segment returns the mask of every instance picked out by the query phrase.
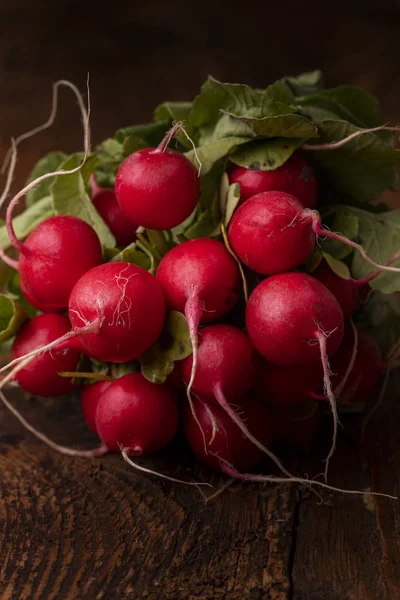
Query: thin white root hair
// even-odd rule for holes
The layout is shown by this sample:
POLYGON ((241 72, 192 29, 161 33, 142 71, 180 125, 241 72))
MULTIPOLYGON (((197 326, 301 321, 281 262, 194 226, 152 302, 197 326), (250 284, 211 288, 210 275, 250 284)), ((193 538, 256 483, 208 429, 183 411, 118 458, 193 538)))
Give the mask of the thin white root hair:
POLYGON ((214 390, 214 393, 219 405, 229 415, 233 422, 237 425, 244 435, 247 438, 258 448, 272 460, 280 470, 283 473, 288 477, 292 477, 292 475, 284 466, 277 456, 266 447, 256 438, 250 432, 243 421, 234 409, 230 405, 226 398, 220 385, 217 385, 214 390))
POLYGON ((217 497, 221 495, 230 487, 236 482, 235 478, 230 478, 213 493, 209 495, 206 495, 200 488, 199 490, 204 500, 205 504, 216 499, 217 497))
MULTIPOLYGON (((17 146, 23 141, 53 126, 57 115, 58 105, 58 92, 60 87, 65 86, 72 90, 76 98, 82 115, 87 112, 82 95, 78 88, 71 82, 67 80, 58 80, 53 84, 52 91, 52 104, 50 114, 46 122, 28 131, 15 138, 15 146, 17 146)), ((12 146, 8 151, 3 162, 0 173, 4 174, 8 166, 12 153, 12 146)), ((89 75, 87 78, 88 100, 89 98, 89 75)), ((0 202, 0 208, 2 205, 3 197, 2 195, 0 202)), ((87 104, 90 104, 89 99, 87 104)), ((90 139, 90 133, 89 135, 89 141, 90 139)))
POLYGON ((190 379, 187 385, 186 393, 192 415, 202 435, 203 439, 205 453, 208 453, 207 445, 204 431, 197 416, 195 408, 192 399, 191 392, 196 373, 198 358, 198 328, 202 313, 202 308, 201 303, 194 286, 192 286, 190 293, 185 306, 185 316, 188 323, 190 337, 192 345, 192 366, 190 379))
POLYGON ((324 144, 314 145, 310 144, 306 144, 302 145, 302 150, 310 150, 315 151, 332 150, 338 149, 340 148, 352 140, 364 134, 377 132, 378 131, 383 131, 400 132, 400 126, 391 127, 386 125, 372 128, 361 129, 338 141, 324 144))
POLYGON ((121 454, 125 462, 137 470, 173 482, 186 485, 194 486, 196 487, 203 486, 214 487, 210 484, 205 482, 190 482, 182 480, 160 473, 147 468, 140 465, 132 461, 129 456, 126 448, 120 445, 121 454))
MULTIPOLYGON (((400 268, 389 266, 389 264, 379 264, 369 257, 362 245, 355 242, 338 233, 335 233, 329 230, 326 226, 322 225, 319 213, 315 210, 305 209, 304 214, 304 219, 311 219, 313 230, 316 236, 325 237, 339 241, 357 250, 366 261, 378 270, 382 272, 389 272, 400 273, 400 268)), ((390 263, 397 258, 397 253, 394 258, 389 259, 386 263, 390 263)))
POLYGON ((394 365, 390 364, 387 368, 385 374, 377 401, 375 403, 365 417, 362 423, 361 430, 361 439, 364 439, 366 429, 372 417, 383 403, 385 398, 388 385, 390 378, 394 365))
POLYGON ((209 445, 211 446, 215 439, 216 434, 218 431, 218 427, 217 422, 214 415, 212 411, 206 402, 202 402, 204 408, 212 425, 212 433, 211 437, 209 441, 209 445))
POLYGON ((348 381, 350 375, 354 367, 358 351, 358 332, 356 328, 352 318, 349 318, 352 329, 354 337, 352 353, 348 367, 344 376, 341 381, 335 389, 333 394, 338 398, 339 398, 345 387, 348 381))
MULTIPOLYGON (((10 240, 17 250, 22 251, 23 245, 19 242, 12 225, 12 212, 17 205, 20 199, 41 182, 51 177, 76 173, 82 168, 85 163, 90 152, 90 104, 89 79, 87 83, 88 89, 88 107, 86 108, 82 97, 79 91, 73 84, 65 80, 61 80, 61 82, 56 82, 60 85, 66 85, 72 89, 76 94, 83 122, 84 136, 84 156, 82 162, 75 168, 68 170, 61 169, 53 172, 44 174, 28 184, 13 197, 7 209, 6 218, 6 222, 8 227, 10 240)), ((3 191, 2 200, 8 195, 7 189, 3 191)), ((7 181, 11 180, 9 175, 7 181)))
POLYGON ((294 477, 289 478, 241 473, 236 470, 230 463, 221 458, 219 458, 222 470, 231 477, 247 481, 266 483, 295 483, 307 486, 317 486, 332 491, 352 495, 368 495, 384 497, 395 500, 399 500, 397 496, 376 492, 356 490, 349 490, 338 488, 316 480, 312 480, 304 478, 294 477))
POLYGON ((317 333, 317 338, 319 342, 321 359, 323 368, 324 382, 324 391, 325 395, 328 400, 331 407, 333 419, 333 434, 331 447, 325 462, 324 478, 326 482, 327 480, 330 460, 334 453, 336 448, 337 432, 339 422, 340 423, 337 411, 336 399, 332 389, 330 378, 330 370, 328 357, 327 353, 326 342, 327 337, 325 333, 319 330, 317 333))
POLYGON ((49 343, 44 346, 39 347, 21 356, 14 359, 0 369, 0 374, 4 372, 28 358, 34 358, 39 355, 43 355, 45 352, 50 351, 57 346, 78 336, 83 334, 90 333, 97 333, 99 329, 99 322, 96 322, 90 325, 71 331, 64 335, 49 343))
POLYGON ((23 426, 37 438, 53 449, 62 454, 75 457, 94 458, 103 456, 109 452, 109 450, 105 444, 101 444, 99 447, 92 450, 78 450, 65 446, 56 443, 39 431, 26 421, 26 420, 14 406, 9 402, 0 390, 0 399, 7 408, 20 422, 23 426))

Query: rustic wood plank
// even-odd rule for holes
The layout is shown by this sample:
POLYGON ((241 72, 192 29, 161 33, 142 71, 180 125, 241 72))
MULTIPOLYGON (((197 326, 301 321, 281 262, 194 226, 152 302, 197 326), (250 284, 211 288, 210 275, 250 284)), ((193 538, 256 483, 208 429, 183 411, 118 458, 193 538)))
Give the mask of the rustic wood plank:
MULTIPOLYGON (((335 495, 331 502, 317 508, 309 499, 300 503, 295 559, 293 569, 294 600, 310 599, 349 600, 355 599, 372 600, 378 599, 387 600, 400 597, 400 569, 399 502, 380 497, 335 495)), ((400 495, 400 444, 396 424, 400 418, 399 391, 400 378, 397 376, 397 387, 393 381, 387 400, 391 399, 376 415, 368 427, 364 444, 359 444, 359 428, 360 418, 348 418, 335 455, 330 473, 330 482, 334 485, 349 489, 369 489, 396 495, 400 495)), ((321 464, 315 458, 326 455, 326 443, 330 438, 330 431, 326 428, 320 434, 326 438, 317 445, 312 456, 304 466, 312 477, 321 471, 321 464)))
MULTIPOLYGON (((58 456, 26 433, 16 421, 1 408, 2 436, 0 440, 0 557, 0 598, 92 599, 128 597, 180 599, 189 598, 254 598, 289 599, 291 594, 290 559, 297 493, 294 488, 265 490, 260 494, 257 488, 249 488, 228 492, 206 505, 197 489, 173 484, 136 473, 116 455, 96 461, 58 456)), ((66 399, 53 401, 36 399, 29 402, 14 394, 14 401, 36 425, 61 442, 84 446, 94 442, 87 432, 80 416, 76 400, 66 399)), ((153 469, 189 478, 192 458, 180 441, 170 451, 144 462, 153 469)), ((210 478, 206 469, 195 469, 193 478, 210 478)))

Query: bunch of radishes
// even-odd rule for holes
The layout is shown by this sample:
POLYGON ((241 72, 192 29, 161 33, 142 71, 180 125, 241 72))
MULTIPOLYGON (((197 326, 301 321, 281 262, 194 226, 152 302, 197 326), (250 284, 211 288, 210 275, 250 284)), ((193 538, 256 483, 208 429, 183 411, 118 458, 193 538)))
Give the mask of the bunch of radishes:
MULTIPOLYGON (((192 160, 180 149, 169 148, 173 139, 187 134, 183 123, 176 123, 156 146, 136 149, 118 161, 114 187, 100 187, 95 172, 81 181, 94 207, 114 237, 118 251, 105 250, 94 228, 85 220, 71 214, 57 214, 44 219, 21 241, 14 227, 13 211, 21 193, 8 204, 6 224, 10 241, 19 254, 17 259, 2 253, 6 263, 19 271, 20 301, 30 315, 16 333, 1 387, 15 379, 25 391, 41 396, 59 396, 80 388, 84 420, 102 442, 101 451, 121 452, 125 455, 148 455, 160 450, 172 440, 180 424, 190 447, 202 462, 235 476, 252 469, 268 454, 288 478, 290 474, 270 450, 274 441, 307 452, 319 423, 321 405, 329 403, 334 417, 334 438, 329 458, 335 447, 338 407, 364 406, 373 398, 385 365, 374 338, 356 328, 351 318, 360 303, 366 300, 368 284, 383 271, 398 272, 392 256, 381 266, 368 257, 359 243, 323 228, 317 208, 320 196, 318 173, 311 165, 305 148, 294 151, 280 166, 270 171, 234 165, 227 158, 219 183, 220 209, 219 226, 206 237, 186 238, 179 226, 196 215, 201 203, 201 162, 194 147, 192 160), (334 260, 318 252, 319 239, 328 237, 359 250, 378 269, 361 280, 339 277, 334 260), (172 311, 182 314, 186 347, 166 363, 172 333, 165 328, 172 311), (158 374, 145 368, 152 361, 163 366, 158 374)), ((80 173, 85 167, 87 155, 81 164, 68 172, 80 173)), ((29 190, 46 178, 46 174, 28 186, 29 190)), ((52 176, 69 177, 59 169, 52 176)))

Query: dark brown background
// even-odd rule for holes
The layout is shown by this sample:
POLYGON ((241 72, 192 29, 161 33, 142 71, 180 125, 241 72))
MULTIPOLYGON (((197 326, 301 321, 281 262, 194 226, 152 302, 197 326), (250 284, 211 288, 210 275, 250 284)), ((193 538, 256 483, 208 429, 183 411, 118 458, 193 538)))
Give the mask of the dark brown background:
MULTIPOLYGON (((335 495, 321 506, 307 492, 290 487, 230 491, 206 506, 197 491, 136 474, 116 455, 96 462, 58 457, 30 436, 4 411, 0 409, 0 599, 47 599, 192 598, 331 600, 391 600, 400 598, 400 535, 399 504, 384 499, 335 495)), ((380 97, 386 120, 400 122, 400 72, 399 65, 400 3, 393 0, 354 2, 210 2, 111 2, 100 7, 98 3, 0 0, 0 159, 11 138, 46 120, 50 106, 51 84, 58 78, 69 78, 84 91, 87 71, 91 77, 93 138, 96 143, 121 126, 150 119, 154 105, 166 99, 191 99, 209 73, 222 80, 241 81, 262 86, 281 76, 322 67, 328 85, 355 82, 380 97)), ((398 388, 392 383, 386 407, 374 419, 363 447, 358 443, 356 418, 347 421, 332 468, 332 482, 352 488, 399 492, 400 457, 398 388)), ((60 442, 83 447, 94 442, 82 425, 77 401, 25 401, 19 397, 18 406, 38 426, 60 442)), ((50 149, 80 150, 81 131, 75 102, 64 91, 55 128, 21 145, 16 184, 21 184, 36 159, 50 149)), ((155 469, 190 477, 190 457, 182 457, 180 445, 145 463, 155 469)), ((311 458, 301 468, 311 476, 322 469, 318 454, 331 432, 324 430, 311 458)), ((201 469, 192 474, 198 479, 210 478, 208 471, 201 469)))

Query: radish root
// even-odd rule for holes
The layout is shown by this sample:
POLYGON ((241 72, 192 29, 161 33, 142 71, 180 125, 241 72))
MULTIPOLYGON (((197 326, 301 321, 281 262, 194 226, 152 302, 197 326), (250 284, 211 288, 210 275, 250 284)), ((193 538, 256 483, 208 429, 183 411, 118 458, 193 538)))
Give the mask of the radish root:
POLYGON ((279 458, 254 437, 248 429, 243 421, 226 399, 222 389, 220 385, 216 385, 214 392, 218 403, 225 412, 229 415, 232 420, 239 428, 245 436, 247 438, 258 448, 272 460, 287 477, 292 477, 292 474, 286 470, 279 458))
MULTIPOLYGON (((322 225, 320 216, 318 212, 306 209, 305 210, 305 216, 312 219, 312 226, 314 233, 318 236, 331 238, 341 242, 359 251, 364 260, 380 271, 400 273, 400 268, 390 266, 387 264, 382 265, 372 260, 368 255, 362 245, 359 244, 337 233, 331 232, 322 225)), ((396 258, 392 259, 388 259, 392 263, 396 258)))
MULTIPOLYGON (((13 405, 9 402, 0 390, 0 399, 10 412, 19 420, 22 425, 36 437, 54 450, 62 454, 75 457, 95 458, 103 456, 109 452, 108 448, 105 444, 101 444, 99 447, 92 450, 79 450, 58 444, 53 441, 44 434, 39 431, 27 422, 26 420, 13 405)), ((27 359, 26 364, 31 360, 33 359, 27 359)), ((4 379, 0 386, 3 387, 4 379)))
POLYGON ((77 337, 89 333, 98 333, 102 323, 100 320, 86 326, 69 332, 44 346, 35 349, 11 361, 0 369, 0 374, 8 370, 9 368, 19 364, 27 358, 33 358, 43 355, 45 352, 50 351, 54 348, 60 350, 68 347, 64 344, 77 337))
POLYGON ((334 391, 335 396, 338 398, 343 391, 346 385, 355 363, 358 351, 358 332, 356 328, 352 319, 350 318, 350 322, 353 332, 354 340, 351 358, 347 369, 345 374, 340 382, 334 391))
POLYGON ((139 471, 159 477, 167 480, 173 482, 197 487, 203 486, 214 487, 210 484, 205 482, 189 482, 172 477, 152 470, 142 466, 132 461, 128 455, 129 449, 125 448, 122 446, 120 447, 122 458, 123 456, 124 461, 134 468, 139 471))
POLYGON ((207 453, 207 447, 205 435, 197 416, 191 396, 191 392, 196 373, 198 358, 198 329, 203 311, 202 304, 194 286, 192 286, 187 300, 185 306, 185 316, 188 323, 190 339, 192 346, 192 366, 190 379, 188 383, 186 393, 192 415, 202 434, 205 452, 207 453))
POLYGON ((296 483, 308 486, 316 485, 325 489, 346 494, 359 495, 367 495, 365 494, 389 498, 394 500, 398 500, 397 496, 377 492, 341 489, 316 480, 310 480, 306 478, 293 477, 287 478, 271 476, 248 474, 238 472, 232 465, 220 457, 219 458, 222 471, 231 477, 247 481, 266 483, 296 483))
MULTIPOLYGON (((90 151, 90 124, 89 120, 90 114, 90 105, 89 82, 88 83, 88 106, 86 110, 81 94, 74 85, 62 79, 62 85, 66 85, 72 89, 76 94, 83 121, 84 133, 84 156, 80 165, 73 169, 67 170, 60 170, 44 174, 28 184, 13 197, 7 209, 6 216, 6 224, 10 240, 12 244, 19 252, 23 253, 25 249, 23 245, 17 238, 13 227, 12 216, 13 211, 23 196, 41 182, 50 177, 61 175, 73 174, 79 171, 85 163, 90 151)), ((2 202, 8 193, 7 186, 2 195, 1 200, 2 202)), ((11 161, 12 171, 15 166, 15 161, 11 161)), ((9 176, 6 180, 12 182, 9 176)), ((45 127, 41 125, 40 131, 45 127)), ((31 131, 29 135, 34 135, 31 131)), ((16 154, 16 147, 14 151, 16 154)))
POLYGON ((325 395, 328 400, 331 407, 333 419, 333 433, 332 444, 325 463, 324 477, 326 482, 327 480, 329 465, 330 460, 334 453, 336 448, 337 432, 339 422, 340 423, 337 411, 336 399, 332 389, 330 378, 330 369, 326 346, 327 334, 319 330, 316 335, 319 343, 322 366, 323 366, 324 388, 325 395))

